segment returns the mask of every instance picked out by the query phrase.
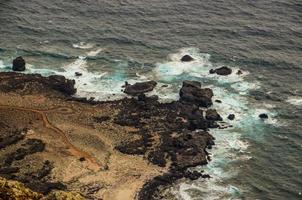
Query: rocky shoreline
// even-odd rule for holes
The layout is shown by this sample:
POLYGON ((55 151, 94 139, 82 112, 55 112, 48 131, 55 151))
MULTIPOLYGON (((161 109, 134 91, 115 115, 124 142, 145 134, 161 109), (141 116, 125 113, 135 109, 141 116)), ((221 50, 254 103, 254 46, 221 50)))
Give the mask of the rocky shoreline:
MULTIPOLYGON (((200 82, 190 81, 185 81, 180 91, 180 100, 169 103, 159 103, 157 96, 148 97, 143 93, 150 91, 156 86, 156 82, 139 83, 132 86, 125 85, 125 91, 134 96, 130 98, 115 101, 101 102, 71 97, 76 91, 73 80, 68 80, 61 76, 43 77, 37 74, 25 74, 10 72, 2 72, 0 76, 0 93, 7 95, 17 94, 21 96, 42 96, 50 101, 58 99, 65 104, 86 106, 93 109, 97 106, 103 109, 109 107, 117 112, 113 115, 97 116, 90 117, 95 125, 102 127, 105 123, 127 129, 131 128, 131 137, 121 136, 113 145, 113 151, 117 151, 123 154, 141 157, 149 163, 162 169, 161 173, 145 180, 135 195, 137 199, 160 199, 160 188, 170 185, 177 180, 183 178, 197 179, 202 178, 209 178, 209 175, 187 170, 188 168, 207 164, 210 160, 210 156, 207 151, 215 144, 214 139, 207 131, 211 128, 220 128, 219 123, 222 119, 216 111, 211 109, 213 93, 210 88, 202 88, 200 82)), ((2 134, 0 146, 4 153, 1 157, 0 176, 20 181, 32 189, 37 191, 36 185, 41 185, 43 179, 45 187, 38 191, 46 194, 55 189, 65 190, 69 187, 63 182, 48 182, 48 175, 51 175, 53 166, 50 161, 44 161, 44 165, 34 174, 28 174, 22 176, 22 167, 15 167, 14 163, 18 163, 29 155, 44 150, 44 142, 32 139, 26 139, 26 145, 20 149, 14 155, 5 153, 11 146, 25 139, 16 130, 6 131, 11 128, 6 121, 0 120, 2 132, 12 133, 6 136, 2 134), (34 178, 38 181, 30 185, 34 178)), ((88 192, 82 195, 88 199, 93 199, 93 194, 90 198, 88 192)), ((78 158, 81 162, 88 159, 84 157, 78 158)), ((25 123, 24 129, 30 129, 25 123)), ((103 170, 109 169, 105 166, 103 170)))

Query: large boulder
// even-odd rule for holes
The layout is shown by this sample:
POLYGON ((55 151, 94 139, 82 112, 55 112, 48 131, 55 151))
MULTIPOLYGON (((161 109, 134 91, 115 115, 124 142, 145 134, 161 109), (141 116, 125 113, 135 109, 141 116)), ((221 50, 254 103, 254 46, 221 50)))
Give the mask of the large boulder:
POLYGON ((154 81, 149 81, 145 82, 142 82, 136 83, 132 85, 130 84, 126 84, 125 87, 124 93, 134 96, 148 92, 152 91, 156 86, 158 84, 154 81))
POLYGON ((225 66, 215 69, 211 69, 209 72, 210 74, 214 74, 215 73, 219 75, 224 75, 222 76, 230 75, 232 73, 232 69, 229 68, 225 66))
POLYGON ((194 60, 194 58, 189 55, 184 55, 181 59, 182 62, 189 62, 194 60))
POLYGON ((12 65, 13 63, 12 70, 15 71, 25 71, 25 67, 26 63, 24 59, 20 56, 21 57, 18 57, 14 59, 12 65))
POLYGON ((211 106, 212 104, 213 91, 209 88, 201 88, 199 83, 195 81, 184 81, 181 89, 179 95, 180 93, 180 101, 186 103, 194 104, 198 106, 207 107, 211 106))

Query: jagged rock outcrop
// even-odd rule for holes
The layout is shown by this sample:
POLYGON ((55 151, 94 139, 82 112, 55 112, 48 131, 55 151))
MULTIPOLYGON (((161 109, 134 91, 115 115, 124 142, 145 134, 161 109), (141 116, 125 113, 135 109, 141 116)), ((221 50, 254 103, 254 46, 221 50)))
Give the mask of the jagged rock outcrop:
POLYGON ((211 106, 212 104, 213 91, 209 88, 202 88, 200 87, 200 83, 191 81, 184 81, 184 82, 179 94, 180 94, 180 101, 185 103, 194 104, 198 106, 207 107, 211 106))
POLYGON ((212 121, 222 121, 222 118, 215 109, 208 109, 206 112, 206 119, 212 121))
POLYGON ((232 69, 228 68, 230 67, 223 66, 221 67, 216 69, 212 69, 208 72, 211 74, 214 74, 215 73, 219 75, 224 75, 222 76, 230 75, 232 73, 232 69))
POLYGON ((39 74, 26 74, 11 72, 4 72, 0 74, 0 90, 6 92, 8 92, 18 90, 22 90, 26 87, 28 87, 27 90, 38 93, 44 90, 47 91, 48 89, 52 89, 60 92, 63 94, 67 95, 71 95, 76 93, 76 89, 74 86, 76 81, 67 79, 63 76, 57 75, 52 75, 48 77, 44 77, 39 74))

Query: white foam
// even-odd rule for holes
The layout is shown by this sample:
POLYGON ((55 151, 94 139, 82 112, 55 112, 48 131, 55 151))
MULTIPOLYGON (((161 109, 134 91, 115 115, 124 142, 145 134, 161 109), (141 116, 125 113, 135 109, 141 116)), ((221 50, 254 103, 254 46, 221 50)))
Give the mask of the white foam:
POLYGON ((84 49, 90 49, 94 47, 94 44, 90 43, 80 42, 81 43, 73 44, 71 45, 75 48, 84 49))
POLYGON ((209 54, 199 53, 198 49, 192 48, 186 48, 188 49, 183 49, 179 52, 175 54, 172 54, 169 56, 171 61, 170 61, 166 63, 158 63, 154 71, 158 77, 159 79, 163 80, 174 81, 172 80, 179 78, 176 76, 187 74, 189 75, 198 77, 203 75, 203 76, 207 75, 212 66, 211 62, 209 61, 210 57, 210 55, 209 54), (183 55, 188 55, 193 56, 194 60, 190 62, 183 62, 180 60, 183 55))
POLYGON ((103 100, 107 99, 111 95, 118 94, 122 95, 120 89, 123 83, 123 82, 110 79, 108 72, 105 71, 101 72, 89 72, 86 57, 80 57, 73 62, 63 67, 64 71, 62 72, 56 72, 56 74, 62 75, 69 79, 74 79, 76 82, 75 86, 77 90, 76 96, 82 97, 86 97, 88 98, 93 97, 97 100, 103 100), (75 74, 77 72, 83 74, 77 77, 75 74))
POLYGON ((88 52, 87 55, 87 56, 91 57, 95 57, 96 56, 101 52, 104 50, 101 48, 94 50, 88 52))
POLYGON ((302 97, 289 97, 286 101, 286 102, 296 106, 302 106, 302 97))
POLYGON ((5 66, 3 61, 1 59, 0 61, 0 70, 2 70, 6 68, 6 66, 5 66))

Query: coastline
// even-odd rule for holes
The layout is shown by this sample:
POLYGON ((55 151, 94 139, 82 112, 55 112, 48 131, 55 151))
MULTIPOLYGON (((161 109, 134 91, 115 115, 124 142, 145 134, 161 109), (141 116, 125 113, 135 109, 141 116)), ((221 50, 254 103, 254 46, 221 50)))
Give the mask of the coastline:
MULTIPOLYGON (((61 76, 43 77, 36 74, 22 74, 3 71, 0 75, 2 81, 0 83, 1 105, 2 115, 15 118, 17 123, 23 122, 24 136, 20 141, 31 139, 40 140, 46 147, 36 152, 28 152, 19 162, 15 155, 9 154, 13 159, 6 168, 18 166, 20 171, 11 173, 9 178, 15 179, 22 174, 22 162, 26 163, 27 157, 36 157, 38 163, 45 158, 50 159, 53 166, 44 177, 47 190, 58 189, 71 191, 75 188, 86 187, 86 191, 75 191, 83 194, 84 198, 121 199, 156 199, 159 194, 159 188, 170 185, 177 180, 185 177, 190 179, 209 178, 209 176, 195 171, 187 171, 188 168, 207 164, 210 159, 206 149, 214 145, 214 138, 206 131, 210 128, 218 128, 217 117, 211 118, 207 116, 213 94, 206 97, 201 95, 199 99, 189 95, 197 91, 202 93, 199 83, 190 81, 184 82, 182 90, 183 94, 180 100, 169 103, 159 103, 157 97, 130 98, 114 101, 99 102, 75 98, 70 95, 75 92, 74 81, 68 80, 61 76), (56 188, 47 181, 56 181, 60 187, 56 188), (200 99, 204 99, 205 104, 195 103, 200 99), (18 120, 18 115, 23 115, 22 120, 18 120), (102 181, 102 186, 98 185, 102 181)), ((12 143, 3 148, 15 148, 19 141, 12 143)), ((29 176, 24 178, 23 183, 31 179, 36 176, 29 176)), ((42 188, 40 192, 45 193, 49 192, 42 188)), ((30 188, 35 189, 33 184, 30 188)), ((4 156, 8 156, 4 151, 4 156)))

